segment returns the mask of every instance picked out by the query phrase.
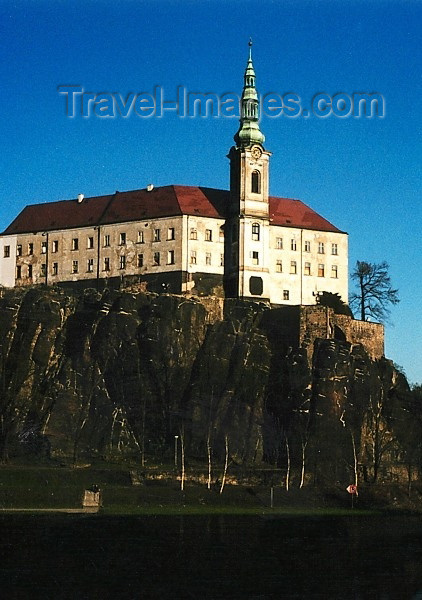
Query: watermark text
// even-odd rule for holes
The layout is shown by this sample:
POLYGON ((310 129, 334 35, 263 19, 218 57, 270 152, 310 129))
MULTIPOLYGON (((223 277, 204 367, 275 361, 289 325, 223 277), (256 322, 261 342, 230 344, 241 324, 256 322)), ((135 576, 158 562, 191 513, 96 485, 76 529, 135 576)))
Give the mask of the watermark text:
MULTIPOLYGON (((208 92, 191 92, 184 86, 178 85, 173 95, 166 95, 162 86, 156 85, 151 92, 130 92, 123 94, 116 92, 97 92, 85 91, 81 85, 59 85, 57 91, 64 99, 65 116, 69 118, 128 118, 134 116, 142 118, 162 118, 166 114, 173 114, 180 118, 211 117, 240 118, 242 101, 240 95, 230 92, 219 94, 208 92)), ((274 118, 283 117, 293 118, 314 116, 318 118, 334 117, 339 118, 384 118, 386 108, 385 97, 377 92, 359 92, 347 93, 341 92, 331 95, 324 92, 317 92, 308 103, 304 103, 298 94, 291 92, 280 94, 273 91, 259 96, 260 117, 274 118)))

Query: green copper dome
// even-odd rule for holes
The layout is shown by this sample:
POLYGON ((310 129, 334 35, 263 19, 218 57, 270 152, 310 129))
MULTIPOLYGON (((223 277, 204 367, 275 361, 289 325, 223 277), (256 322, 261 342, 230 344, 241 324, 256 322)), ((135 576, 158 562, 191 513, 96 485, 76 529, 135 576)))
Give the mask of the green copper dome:
POLYGON ((259 118, 259 103, 256 88, 256 78, 252 60, 251 50, 252 40, 249 43, 249 56, 244 76, 244 84, 241 102, 241 110, 240 127, 234 138, 237 146, 246 147, 256 143, 262 145, 265 140, 265 137, 259 128, 258 120, 259 118))

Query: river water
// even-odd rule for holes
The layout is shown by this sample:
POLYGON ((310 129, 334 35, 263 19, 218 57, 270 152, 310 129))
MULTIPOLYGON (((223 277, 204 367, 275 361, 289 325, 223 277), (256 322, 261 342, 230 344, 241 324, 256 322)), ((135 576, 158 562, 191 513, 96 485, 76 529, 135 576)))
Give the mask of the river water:
POLYGON ((164 516, 123 517, 64 515, 15 515, 0 516, 0 597, 5 599, 28 598, 89 600, 104 599, 205 599, 262 600, 267 599, 422 600, 422 519, 415 517, 282 517, 278 518, 221 516, 164 516))

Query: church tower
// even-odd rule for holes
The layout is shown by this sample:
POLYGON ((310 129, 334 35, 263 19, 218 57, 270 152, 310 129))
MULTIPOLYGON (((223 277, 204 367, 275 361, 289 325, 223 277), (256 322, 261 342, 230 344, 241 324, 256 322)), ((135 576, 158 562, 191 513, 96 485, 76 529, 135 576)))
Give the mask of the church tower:
POLYGON ((249 41, 249 56, 244 76, 244 84, 241 102, 240 127, 234 137, 235 145, 230 150, 228 157, 230 161, 230 197, 225 230, 225 286, 226 296, 236 297, 268 299, 270 295, 269 284, 269 182, 269 159, 271 155, 263 146, 265 138, 259 127, 259 102, 256 87, 256 79, 252 59, 252 42, 249 41))

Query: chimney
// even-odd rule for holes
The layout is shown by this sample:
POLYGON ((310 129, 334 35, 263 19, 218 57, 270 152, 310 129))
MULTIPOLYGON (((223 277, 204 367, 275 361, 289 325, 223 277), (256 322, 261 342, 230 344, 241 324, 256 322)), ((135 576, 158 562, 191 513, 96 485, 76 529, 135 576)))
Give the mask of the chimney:
POLYGON ((78 203, 82 203, 84 199, 84 194, 80 193, 77 197, 77 201, 78 203))

